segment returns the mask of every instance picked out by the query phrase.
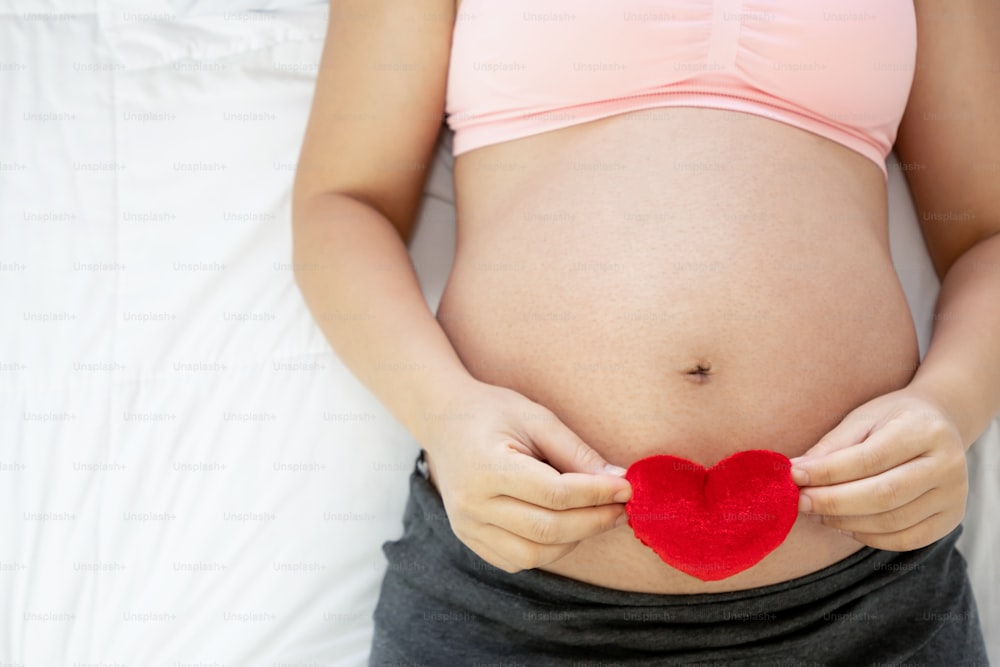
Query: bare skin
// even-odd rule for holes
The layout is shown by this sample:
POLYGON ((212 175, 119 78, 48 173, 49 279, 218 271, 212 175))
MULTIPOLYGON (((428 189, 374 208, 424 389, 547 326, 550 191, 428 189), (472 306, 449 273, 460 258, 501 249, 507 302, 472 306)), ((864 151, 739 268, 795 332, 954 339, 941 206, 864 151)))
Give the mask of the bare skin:
POLYGON ((924 166, 909 176, 920 211, 970 211, 963 226, 936 225, 924 216, 924 235, 943 284, 932 346, 920 368, 912 322, 888 253, 884 179, 875 164, 836 143, 764 118, 717 110, 661 109, 627 114, 475 150, 457 159, 458 246, 455 266, 436 317, 426 309, 406 249, 443 106, 454 5, 453 0, 343 0, 331 3, 331 27, 293 193, 296 274, 302 293, 335 351, 423 445, 455 534, 484 560, 509 571, 540 568, 611 588, 666 593, 714 592, 766 585, 821 569, 866 545, 895 550, 915 549, 943 536, 961 520, 967 491, 964 451, 1000 409, 999 272, 982 269, 1000 266, 1000 194, 994 177, 974 165, 996 160, 1000 82, 982 79, 982 63, 1000 59, 993 35, 1000 22, 995 4, 956 0, 947 13, 931 2, 916 2, 921 41, 917 73, 897 148, 905 162, 924 166), (668 567, 619 524, 630 489, 620 469, 645 456, 666 452, 708 465, 738 450, 769 448, 794 458, 793 477, 802 488, 801 516, 785 543, 755 567, 721 582, 702 582, 668 567), (976 122, 945 124, 935 119, 956 117, 953 103, 976 122))
MULTIPOLYGON (((709 465, 741 449, 772 449, 791 457, 801 455, 853 407, 908 383, 919 356, 912 321, 888 253, 884 177, 870 161, 827 140, 781 124, 735 112, 681 108, 641 111, 487 147, 458 157, 455 168, 459 241, 454 267, 437 316, 467 368, 482 381, 511 388, 544 405, 609 462, 623 467, 652 454, 671 454, 709 465)), ((782 546, 751 570, 718 582, 701 582, 666 565, 623 526, 586 541, 546 570, 612 588, 666 593, 720 591, 765 585, 820 569, 859 549, 861 544, 802 517, 782 546)))

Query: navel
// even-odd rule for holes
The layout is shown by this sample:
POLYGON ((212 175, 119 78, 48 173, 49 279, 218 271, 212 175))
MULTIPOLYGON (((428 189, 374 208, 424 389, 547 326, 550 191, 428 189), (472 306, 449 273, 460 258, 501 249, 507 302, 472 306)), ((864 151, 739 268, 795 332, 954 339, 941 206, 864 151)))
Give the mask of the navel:
POLYGON ((712 365, 710 361, 702 360, 697 363, 693 366, 684 371, 685 378, 696 384, 704 384, 710 381, 712 373, 712 365))

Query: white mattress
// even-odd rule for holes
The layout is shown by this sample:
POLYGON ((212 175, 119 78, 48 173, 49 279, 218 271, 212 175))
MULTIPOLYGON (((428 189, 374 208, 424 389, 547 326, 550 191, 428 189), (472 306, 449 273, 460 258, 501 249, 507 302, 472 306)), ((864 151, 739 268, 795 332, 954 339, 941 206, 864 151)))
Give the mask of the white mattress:
MULTIPOLYGON (((325 28, 325 5, 304 4, 277 12, 175 13, 193 2, 66 2, 0 2, 0 311, 7 323, 0 336, 0 665, 266 665, 279 664, 364 665, 370 634, 370 617, 384 565, 379 544, 400 532, 399 519, 416 444, 332 356, 294 286, 290 263, 289 194, 325 28)), ((986 628, 1000 628, 1000 582, 992 559, 1000 543, 1000 531, 986 520, 1000 509, 1000 438, 995 427, 972 455, 974 491, 962 547, 970 560, 986 628)), ((454 225, 447 134, 438 151, 413 250, 429 304, 436 305, 450 266, 454 225)), ((925 348, 936 287, 898 169, 892 172, 894 254, 925 348)))

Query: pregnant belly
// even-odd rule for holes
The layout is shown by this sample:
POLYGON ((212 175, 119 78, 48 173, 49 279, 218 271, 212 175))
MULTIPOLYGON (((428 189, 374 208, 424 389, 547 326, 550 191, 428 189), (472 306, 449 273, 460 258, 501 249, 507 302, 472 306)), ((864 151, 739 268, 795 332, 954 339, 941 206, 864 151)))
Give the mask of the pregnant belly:
MULTIPOLYGON (((678 110, 659 135, 671 151, 650 161, 650 126, 643 127, 641 142, 630 140, 635 130, 622 121, 580 129, 591 141, 566 136, 560 147, 562 170, 546 162, 559 133, 520 142, 520 176, 484 178, 473 160, 459 165, 459 241, 453 270, 437 316, 468 370, 479 379, 516 390, 548 408, 609 461, 623 467, 653 454, 671 454, 708 466, 737 451, 768 448, 791 457, 802 454, 858 404, 906 384, 915 371, 918 353, 912 321, 887 250, 884 205, 869 179, 820 179, 779 163, 783 160, 822 159, 851 173, 870 168, 839 147, 769 121, 741 121, 740 139, 713 146, 710 131, 697 142, 685 140, 713 118, 692 110, 678 110), (741 165, 738 170, 677 169, 681 159, 692 165, 741 165), (756 146, 776 143, 784 149, 763 154, 756 146)), ((860 544, 800 517, 785 543, 752 569, 719 582, 702 582, 670 568, 623 527, 587 541, 547 570, 600 585, 649 592, 706 592, 764 585, 812 572, 857 550, 860 544)), ((498 152, 471 157, 499 164, 512 159, 498 152)))

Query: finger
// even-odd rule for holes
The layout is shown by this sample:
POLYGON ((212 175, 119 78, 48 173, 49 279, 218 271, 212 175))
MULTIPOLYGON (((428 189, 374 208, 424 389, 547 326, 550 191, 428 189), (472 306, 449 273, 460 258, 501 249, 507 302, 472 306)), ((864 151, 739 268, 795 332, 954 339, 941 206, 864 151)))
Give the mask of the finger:
POLYGON ((904 425, 893 421, 870 435, 862 442, 829 453, 818 458, 800 459, 793 463, 792 474, 794 481, 801 486, 825 486, 862 479, 878 475, 909 461, 923 453, 925 444, 918 438, 909 437, 904 431, 904 425))
POLYGON ((911 502, 929 490, 938 486, 941 481, 935 467, 926 463, 927 459, 919 459, 907 463, 876 476, 835 485, 804 488, 800 494, 800 511, 829 516, 851 516, 866 515, 894 510, 911 502))
POLYGON ((874 428, 874 422, 869 414, 863 412, 853 411, 847 415, 832 429, 824 435, 808 450, 803 455, 791 459, 793 465, 802 460, 821 457, 838 450, 858 443, 864 440, 874 428))
POLYGON ((621 476, 625 474, 625 469, 610 464, 597 452, 588 445, 554 415, 550 418, 526 420, 524 426, 528 435, 545 459, 555 468, 561 472, 572 472, 621 476))
POLYGON ((940 511, 941 490, 933 488, 911 502, 890 511, 866 515, 848 516, 831 516, 819 515, 823 524, 842 531, 861 533, 882 534, 898 532, 916 525, 940 511))
POLYGON ((540 544, 561 544, 574 543, 586 538, 600 534, 614 528, 619 517, 624 514, 624 506, 619 504, 595 507, 571 509, 559 511, 547 509, 520 501, 510 497, 497 497, 490 501, 490 523, 521 537, 540 544))
POLYGON ((901 531, 886 534, 882 533, 854 533, 852 537, 857 541, 874 548, 892 551, 909 551, 927 546, 951 532, 961 522, 961 517, 956 517, 950 514, 940 513, 928 518, 916 525, 901 531))
POLYGON ((514 573, 526 569, 541 567, 562 558, 576 547, 577 543, 550 545, 539 544, 523 538, 497 526, 482 524, 477 529, 477 536, 470 540, 495 557, 495 565, 508 572, 514 573))
POLYGON ((473 538, 468 538, 462 542, 481 559, 490 565, 510 573, 515 573, 521 569, 517 567, 512 563, 498 554, 493 548, 481 540, 473 538))
POLYGON ((561 473, 544 463, 525 456, 525 466, 518 475, 506 470, 501 484, 492 484, 497 488, 502 488, 502 494, 544 508, 555 510, 565 510, 627 502, 631 495, 631 485, 623 478, 606 475, 595 475, 579 473, 561 473))

